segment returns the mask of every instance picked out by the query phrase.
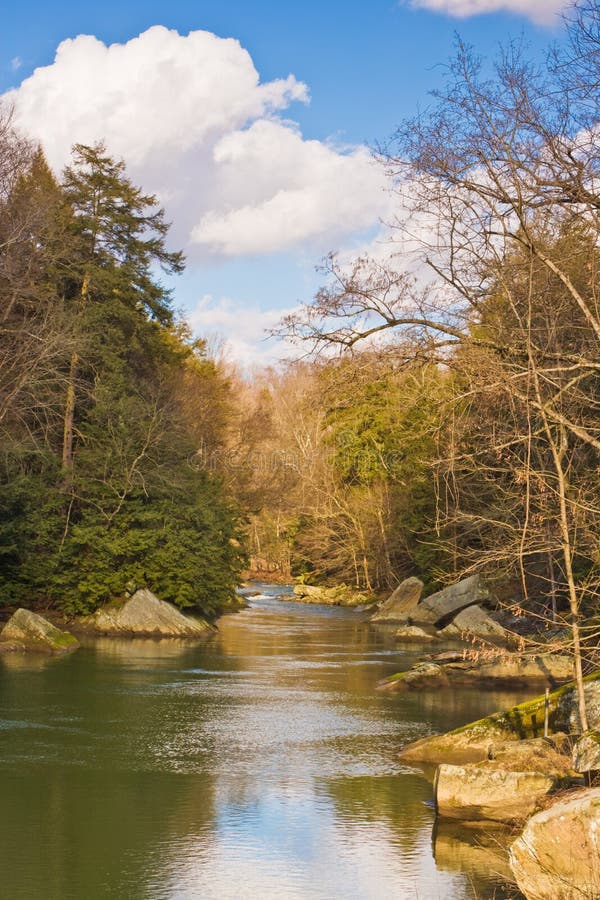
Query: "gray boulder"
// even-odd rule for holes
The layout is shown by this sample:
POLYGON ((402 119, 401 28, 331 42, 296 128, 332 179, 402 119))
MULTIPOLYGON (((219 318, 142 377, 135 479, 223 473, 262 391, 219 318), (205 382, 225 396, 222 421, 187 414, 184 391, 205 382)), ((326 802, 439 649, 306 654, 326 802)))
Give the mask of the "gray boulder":
POLYGON ((520 890, 530 900, 572 900, 576 898, 600 898, 600 788, 578 790, 531 818, 520 837, 512 845, 510 851, 510 865, 520 890))
POLYGON ((406 579, 398 586, 387 600, 382 603, 372 617, 372 622, 394 622, 405 623, 407 618, 416 607, 421 597, 423 589, 423 582, 414 576, 406 579))
POLYGON ((476 604, 460 611, 449 625, 440 631, 440 637, 457 638, 468 636, 475 636, 494 643, 507 645, 514 641, 514 637, 488 614, 480 605, 476 604))
POLYGON ((215 630, 208 622, 185 615, 172 604, 162 601, 147 589, 140 589, 131 597, 122 602, 106 605, 89 616, 79 619, 78 625, 83 631, 109 635, 130 635, 195 638, 203 637, 215 630))
POLYGON ((69 652, 77 648, 80 644, 73 635, 59 629, 41 616, 31 611, 21 608, 13 614, 0 633, 0 641, 15 650, 37 651, 51 653, 64 653, 69 652))
POLYGON ((595 772, 600 770, 600 732, 585 732, 577 741, 573 749, 572 762, 574 770, 580 773, 595 772))
POLYGON ((460 611, 490 598, 489 590, 483 585, 479 575, 473 575, 445 588, 438 592, 420 601, 410 614, 410 624, 421 625, 434 625, 438 628, 442 628, 455 618, 460 611))
MULTIPOLYGON (((556 715, 562 729, 571 733, 578 734, 582 731, 578 708, 577 693, 574 688, 562 694, 556 715)), ((587 677, 584 689, 589 730, 600 731, 600 679, 587 677)))
POLYGON ((540 807, 541 802, 557 785, 558 781, 556 777, 539 772, 515 771, 495 767, 488 763, 459 766, 444 764, 438 767, 434 783, 434 792, 436 811, 442 817, 467 821, 492 821, 504 823, 523 821, 540 807))

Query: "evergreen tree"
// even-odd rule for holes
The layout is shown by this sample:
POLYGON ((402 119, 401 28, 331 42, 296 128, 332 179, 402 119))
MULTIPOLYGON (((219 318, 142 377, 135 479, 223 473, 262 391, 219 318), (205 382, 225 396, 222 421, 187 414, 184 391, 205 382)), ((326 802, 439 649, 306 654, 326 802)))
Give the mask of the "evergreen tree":
POLYGON ((34 153, 13 186, 0 213, 0 232, 26 221, 10 258, 4 253, 0 281, 8 327, 1 333, 0 352, 12 353, 35 321, 48 363, 37 378, 28 376, 37 366, 21 366, 20 395, 6 380, 0 384, 0 401, 7 396, 6 432, 0 464, 0 581, 4 601, 29 604, 48 600, 70 613, 89 612, 99 604, 123 593, 128 585, 148 586, 164 599, 213 615, 231 602, 243 559, 237 537, 239 513, 227 498, 222 484, 201 467, 199 453, 205 423, 210 443, 218 442, 221 426, 208 426, 212 413, 221 421, 227 384, 186 329, 174 321, 169 291, 156 279, 157 266, 171 273, 183 270, 183 255, 166 249, 168 226, 153 197, 145 194, 128 180, 123 163, 110 159, 103 146, 76 146, 62 185, 57 185, 40 152, 34 153), (198 419, 196 396, 206 396, 204 415, 198 419))

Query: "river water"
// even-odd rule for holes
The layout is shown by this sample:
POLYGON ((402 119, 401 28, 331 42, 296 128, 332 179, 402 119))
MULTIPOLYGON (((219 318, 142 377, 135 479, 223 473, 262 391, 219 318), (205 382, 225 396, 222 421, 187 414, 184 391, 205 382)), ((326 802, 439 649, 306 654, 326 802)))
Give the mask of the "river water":
POLYGON ((434 825, 431 786, 418 770, 402 765, 396 756, 401 746, 432 731, 446 730, 523 699, 523 695, 466 690, 387 696, 373 691, 379 679, 412 663, 424 648, 400 652, 387 630, 367 625, 355 611, 302 605, 278 600, 282 588, 261 586, 262 594, 250 600, 250 609, 221 619, 218 634, 200 647, 174 641, 100 639, 64 658, 4 655, 0 667, 0 897, 15 900, 196 900, 328 900, 505 898, 521 896, 502 879, 507 870, 501 833, 434 825))

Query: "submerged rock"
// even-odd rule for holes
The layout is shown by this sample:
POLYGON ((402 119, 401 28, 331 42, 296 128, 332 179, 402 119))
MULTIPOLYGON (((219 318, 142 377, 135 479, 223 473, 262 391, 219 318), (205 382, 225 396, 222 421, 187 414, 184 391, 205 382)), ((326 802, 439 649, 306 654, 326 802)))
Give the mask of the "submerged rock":
POLYGON ((438 767, 434 783, 434 795, 437 814, 443 817, 468 821, 494 821, 504 823, 522 822, 538 809, 542 801, 559 783, 556 776, 533 771, 515 771, 487 763, 483 764, 459 765, 442 764, 438 767))
POLYGON ((404 580, 394 591, 389 598, 380 605, 372 617, 371 621, 382 623, 406 623, 408 618, 419 602, 423 589, 423 582, 414 576, 404 580))
POLYGON ((104 606, 91 615, 78 619, 78 627, 87 632, 109 635, 117 635, 197 638, 205 636, 215 630, 208 622, 185 615, 172 604, 162 601, 147 589, 139 589, 132 597, 121 602, 104 606))
POLYGON ((27 650, 54 653, 63 653, 72 651, 78 647, 79 643, 73 635, 59 629, 40 615, 28 610, 20 608, 13 614, 0 633, 0 642, 7 644, 13 650, 27 650))
POLYGON ((600 898, 600 788, 579 790, 532 817, 521 835, 512 846, 510 852, 510 864, 519 888, 529 900, 571 900, 575 898, 600 898))
POLYGON ((426 643, 435 642, 437 639, 435 635, 418 626, 403 625, 395 631, 395 635, 396 640, 405 642, 426 643))
POLYGON ((450 684, 445 672, 445 666, 432 662, 425 661, 417 664, 406 672, 385 679, 377 685, 377 690, 391 692, 400 692, 406 690, 415 690, 431 688, 446 687, 450 684))

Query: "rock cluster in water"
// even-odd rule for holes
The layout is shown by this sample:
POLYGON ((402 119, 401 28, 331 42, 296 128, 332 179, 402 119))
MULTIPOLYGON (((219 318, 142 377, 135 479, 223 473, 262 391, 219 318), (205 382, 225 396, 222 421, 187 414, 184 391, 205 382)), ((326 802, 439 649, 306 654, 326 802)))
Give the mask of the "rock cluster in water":
MULTIPOLYGON (((172 604, 162 601, 147 589, 139 589, 133 596, 108 604, 89 616, 78 618, 70 623, 70 627, 77 632, 101 635, 133 637, 186 638, 200 638, 212 633, 216 629, 206 621, 185 615, 172 604)), ((38 651, 50 653, 65 653, 77 648, 80 644, 74 635, 57 627, 38 614, 26 609, 17 609, 0 633, 0 653, 9 652, 38 651)))
POLYGON ((380 604, 371 617, 372 623, 397 625, 396 638, 402 641, 429 642, 439 639, 457 639, 475 636, 496 644, 507 645, 515 642, 515 636, 502 626, 484 607, 493 605, 493 599, 478 575, 473 575, 445 588, 426 598, 422 598, 423 584, 418 578, 412 577, 402 582, 389 598, 380 604))

